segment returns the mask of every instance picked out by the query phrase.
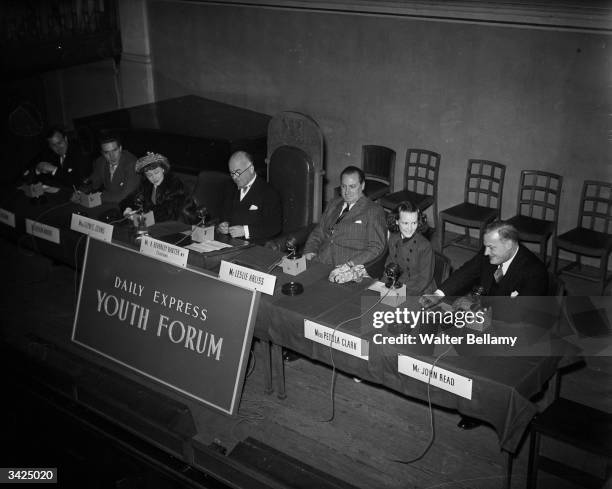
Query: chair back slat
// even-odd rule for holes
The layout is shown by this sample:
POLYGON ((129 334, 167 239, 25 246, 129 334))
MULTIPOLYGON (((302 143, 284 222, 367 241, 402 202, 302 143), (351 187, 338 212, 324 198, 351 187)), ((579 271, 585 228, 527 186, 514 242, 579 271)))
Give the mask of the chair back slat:
POLYGON ((409 148, 406 153, 405 180, 405 188, 410 191, 424 195, 435 196, 437 191, 438 181, 438 173, 441 157, 439 153, 423 149, 409 148))
POLYGON ((519 195, 517 203, 517 214, 520 215, 557 223, 559 207, 563 181, 563 177, 557 174, 542 171, 530 170, 523 170, 521 174, 519 190, 519 195))
POLYGON ((362 168, 365 174, 366 179, 373 180, 389 185, 390 189, 393 189, 394 181, 396 152, 392 149, 384 146, 374 145, 364 145, 362 148, 362 168))
POLYGON ((485 160, 469 159, 468 164, 465 187, 464 201, 473 204, 485 207, 494 208, 500 211, 501 207, 506 166, 496 162, 485 160))
POLYGON ((581 202, 582 202, 578 219, 578 226, 604 233, 612 234, 612 183, 587 180, 583 185, 581 202))

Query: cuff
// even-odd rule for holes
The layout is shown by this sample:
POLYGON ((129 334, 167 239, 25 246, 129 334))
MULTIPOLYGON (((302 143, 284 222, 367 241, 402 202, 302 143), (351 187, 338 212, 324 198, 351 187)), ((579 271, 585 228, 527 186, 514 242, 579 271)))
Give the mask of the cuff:
POLYGON ((250 239, 249 227, 248 225, 244 225, 244 235, 247 240, 250 239))

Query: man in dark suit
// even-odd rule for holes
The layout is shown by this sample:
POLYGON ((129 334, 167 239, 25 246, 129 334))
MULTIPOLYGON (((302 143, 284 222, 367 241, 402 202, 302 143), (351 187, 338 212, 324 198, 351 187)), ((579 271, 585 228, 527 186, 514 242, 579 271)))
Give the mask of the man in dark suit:
POLYGON ((436 294, 441 295, 460 295, 478 286, 483 287, 484 291, 483 295, 496 296, 538 296, 547 295, 548 287, 548 273, 543 263, 530 251, 518 243, 518 232, 514 226, 503 221, 495 221, 487 226, 483 239, 484 249, 469 260, 448 278, 439 288, 436 294))
POLYGON ((93 164, 93 171, 86 181, 86 190, 97 191, 102 191, 101 197, 102 203, 107 203, 111 202, 116 203, 120 202, 138 188, 140 181, 139 177, 135 170, 136 159, 134 155, 123 149, 119 138, 114 135, 108 135, 100 140, 100 146, 102 155, 95 160, 93 164))
MULTIPOLYGON (((519 243, 518 232, 514 226, 504 221, 495 221, 486 227, 483 239, 484 248, 452 274, 435 292, 433 296, 423 296, 420 300, 421 304, 428 308, 441 300, 443 296, 454 296, 461 295, 477 287, 482 287, 483 295, 516 297, 521 296, 543 296, 548 294, 548 274, 545 266, 533 253, 519 243)), ((481 425, 480 421, 471 417, 463 416, 457 425, 463 429, 471 429, 481 425)), ((505 308, 510 307, 507 312, 512 313, 512 304, 505 304, 505 308)))
POLYGON ((76 142, 69 141, 65 132, 60 126, 51 126, 45 134, 48 147, 40 156, 35 166, 24 173, 24 177, 33 182, 39 181, 48 185, 68 187, 77 186, 82 183, 82 176, 84 171, 87 166, 87 159, 76 142))
POLYGON ((223 234, 229 234, 235 238, 243 238, 258 243, 262 243, 280 233, 282 224, 282 209, 279 195, 274 188, 256 174, 251 155, 243 151, 233 153, 228 163, 229 172, 236 186, 232 192, 226 195, 221 216, 222 221, 218 226, 218 231, 223 234))
POLYGON ((385 251, 387 230, 385 214, 383 208, 364 195, 365 176, 362 170, 354 166, 349 166, 341 172, 341 196, 333 201, 328 205, 319 222, 308 238, 304 248, 304 256, 308 259, 315 259, 321 262, 336 266, 348 263, 354 265, 362 265, 381 255, 385 251))

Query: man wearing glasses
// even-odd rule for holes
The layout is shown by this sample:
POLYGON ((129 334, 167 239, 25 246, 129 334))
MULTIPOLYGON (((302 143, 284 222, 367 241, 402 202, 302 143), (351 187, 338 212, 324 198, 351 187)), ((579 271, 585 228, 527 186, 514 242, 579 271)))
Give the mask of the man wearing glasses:
POLYGON ((257 177, 251 155, 243 151, 237 151, 230 157, 228 165, 230 174, 236 186, 233 192, 226 195, 221 216, 222 221, 218 226, 218 231, 223 234, 229 234, 235 238, 242 238, 256 242, 263 242, 279 234, 281 230, 282 210, 279 194, 264 179, 257 177))

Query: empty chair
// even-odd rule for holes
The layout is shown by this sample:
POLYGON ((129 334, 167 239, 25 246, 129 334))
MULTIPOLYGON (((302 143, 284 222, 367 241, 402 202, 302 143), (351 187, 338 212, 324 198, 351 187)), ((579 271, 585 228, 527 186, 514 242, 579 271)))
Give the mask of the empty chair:
POLYGON ((218 219, 221 214, 225 195, 233 189, 233 182, 230 176, 227 172, 212 171, 204 170, 198 174, 197 181, 192 193, 183 209, 183 218, 187 223, 194 224, 198 222, 203 216, 204 211, 209 218, 218 219))
POLYGON ((519 230, 519 240, 529 242, 538 242, 540 246, 540 258, 546 264, 547 242, 551 235, 555 241, 556 236, 560 198, 563 178, 558 174, 532 170, 523 170, 521 174, 516 215, 508 220, 519 230))
MULTIPOLYGON (((527 485, 528 489, 536 489, 538 472, 540 470, 571 481, 580 487, 597 488, 602 487, 611 474, 612 462, 612 414, 563 398, 558 398, 544 412, 534 418, 530 430, 531 434, 528 465, 527 485), (606 466, 606 475, 602 477, 587 473, 582 470, 566 465, 556 460, 540 454, 540 444, 542 436, 553 439, 601 458, 606 466)), ((558 483, 551 484, 551 480, 547 479, 545 487, 557 487, 558 483)))
POLYGON ((439 168, 441 157, 439 153, 423 149, 419 149, 409 148, 406 153, 404 180, 404 186, 403 190, 389 194, 381 198, 379 202, 386 210, 393 210, 400 203, 404 201, 409 201, 415 205, 422 212, 429 207, 433 205, 433 227, 437 227, 438 207, 438 201, 437 196, 439 168))
POLYGON ((362 168, 365 174, 366 181, 365 194, 372 200, 377 200, 390 193, 393 188, 394 182, 396 152, 388 147, 375 145, 364 145, 362 148, 362 168))
MULTIPOLYGON (((395 166, 396 152, 388 147, 375 145, 364 145, 362 148, 362 169, 365 175, 365 188, 364 193, 372 200, 377 200, 390 193, 394 185, 395 166)), ((338 185, 335 189, 336 195, 340 196, 340 188, 338 185)))
POLYGON ((440 229, 439 238, 440 250, 451 244, 470 249, 479 249, 482 243, 483 234, 485 226, 500 216, 506 166, 502 164, 486 160, 470 159, 468 163, 465 185, 464 202, 440 212, 440 229), (445 226, 446 222, 465 227, 465 235, 447 244, 444 243, 445 226), (476 246, 470 246, 470 228, 479 228, 479 241, 476 246))
POLYGON ((601 182, 588 180, 583 183, 577 227, 558 236, 554 245, 553 255, 554 271, 558 270, 558 253, 560 248, 576 255, 576 261, 569 264, 558 271, 600 283, 602 296, 609 279, 607 270, 609 255, 612 250, 612 183, 601 182), (582 269, 581 256, 594 257, 600 259, 600 267, 597 275, 588 274, 582 269))
POLYGON ((434 251, 434 278, 437 286, 439 287, 443 282, 447 280, 450 275, 451 268, 451 264, 450 259, 438 251, 434 251))

